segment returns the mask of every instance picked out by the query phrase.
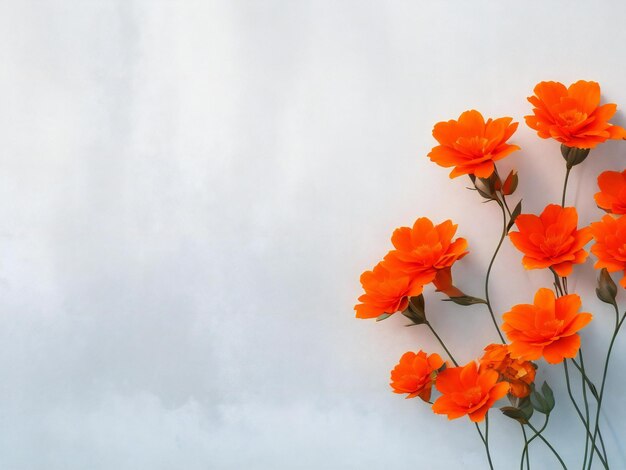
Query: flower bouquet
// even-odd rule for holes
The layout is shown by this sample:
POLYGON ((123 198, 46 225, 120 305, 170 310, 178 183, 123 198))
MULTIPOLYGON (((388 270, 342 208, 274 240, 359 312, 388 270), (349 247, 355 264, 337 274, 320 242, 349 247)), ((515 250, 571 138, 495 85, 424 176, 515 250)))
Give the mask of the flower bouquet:
MULTIPOLYGON (((582 468, 591 469, 593 462, 609 469, 609 461, 604 444, 600 416, 611 353, 626 314, 620 312, 616 299, 618 289, 610 273, 626 272, 626 200, 626 172, 605 171, 598 178, 599 191, 595 196, 596 205, 608 213, 588 227, 579 227, 576 207, 566 207, 568 179, 573 168, 583 162, 594 148, 609 139, 626 139, 626 130, 608 122, 616 112, 616 104, 600 104, 600 86, 596 82, 579 81, 567 87, 557 82, 540 82, 528 100, 533 106, 532 114, 525 117, 526 124, 542 138, 560 141, 565 167, 561 204, 548 204, 539 215, 523 213, 521 199, 515 204, 506 199, 515 197, 519 177, 515 169, 504 177, 498 171, 497 162, 518 150, 518 146, 509 143, 518 126, 510 117, 485 120, 477 110, 465 111, 458 119, 436 123, 432 135, 438 143, 427 156, 441 167, 451 168, 450 179, 467 175, 476 194, 485 201, 497 204, 502 212, 502 234, 486 271, 484 293, 481 297, 468 295, 454 285, 452 266, 468 254, 468 241, 454 237, 458 227, 450 219, 437 224, 424 217, 418 218, 411 227, 398 227, 391 236, 393 248, 371 271, 364 272, 360 279, 364 292, 355 308, 357 318, 383 320, 399 312, 410 320, 412 325, 425 325, 443 348, 438 352, 405 352, 391 372, 391 386, 394 392, 410 398, 418 397, 436 413, 445 415, 451 420, 467 416, 474 424, 485 450, 489 468, 495 468, 489 446, 489 411, 497 405, 504 415, 521 425, 520 468, 530 468, 530 444, 540 442, 553 453, 556 466, 567 467, 558 451, 543 434, 555 405, 555 396, 549 384, 535 384, 536 370, 546 364, 563 368, 569 398, 584 430, 584 447, 581 442, 582 468), (461 306, 485 306, 500 342, 484 346, 482 356, 465 365, 455 361, 453 346, 445 344, 428 320, 423 297, 430 283, 443 299, 461 306), (581 311, 582 303, 579 295, 569 290, 568 279, 577 265, 585 262, 589 254, 586 248, 590 242, 598 275, 596 293, 600 300, 612 306, 615 316, 614 328, 601 371, 601 382, 595 384, 586 373, 593 365, 585 363, 579 332, 592 321, 592 314, 581 311), (540 288, 527 303, 513 306, 503 314, 495 312, 490 301, 489 284, 492 266, 506 238, 523 254, 522 265, 527 270, 548 269, 553 277, 552 285, 540 288), (572 390, 574 375, 581 384, 581 397, 576 397, 572 390)), ((626 289, 626 276, 618 283, 626 289)))

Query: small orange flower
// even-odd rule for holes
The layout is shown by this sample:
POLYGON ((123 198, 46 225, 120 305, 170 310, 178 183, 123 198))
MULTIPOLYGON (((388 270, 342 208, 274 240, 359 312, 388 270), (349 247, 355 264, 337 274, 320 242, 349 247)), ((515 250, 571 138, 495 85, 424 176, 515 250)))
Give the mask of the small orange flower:
POLYGON ((502 328, 511 342, 508 347, 512 358, 524 360, 536 360, 543 356, 548 363, 553 364, 561 362, 566 358, 575 358, 580 346, 580 337, 577 332, 588 324, 592 318, 591 313, 578 313, 581 306, 581 298, 574 293, 557 298, 550 289, 540 288, 535 295, 533 304, 522 304, 514 306, 511 310, 503 315, 504 322, 502 328))
POLYGON ((535 376, 535 368, 531 362, 514 359, 510 356, 508 345, 502 344, 491 344, 484 349, 485 353, 479 361, 481 368, 494 370, 500 374, 500 379, 509 383, 510 387, 509 393, 519 398, 523 398, 529 395, 531 390, 530 385, 534 382, 535 376))
POLYGON ((597 82, 580 80, 566 88, 562 83, 549 81, 537 84, 534 89, 535 96, 528 97, 528 101, 534 106, 533 115, 525 116, 526 124, 537 132, 540 138, 552 138, 569 147, 586 148, 593 148, 609 139, 626 139, 626 131, 622 127, 613 125, 608 122, 616 112, 617 106, 613 104, 600 105, 600 86, 597 82))
POLYGON ((443 366, 444 362, 440 356, 436 353, 428 355, 424 352, 420 350, 418 353, 406 352, 391 372, 391 386, 394 392, 399 394, 408 393, 407 398, 413 398, 419 396, 422 400, 426 401, 430 400, 432 385, 437 375, 437 371, 443 366))
POLYGON ((515 223, 520 232, 509 233, 510 238, 515 247, 524 254, 522 262, 526 269, 539 269, 551 267, 558 275, 564 277, 571 274, 573 265, 583 263, 589 254, 582 248, 591 240, 591 233, 588 227, 577 229, 578 216, 575 207, 563 208, 559 205, 551 204, 546 207, 540 216, 525 214, 520 215, 516 218, 515 223))
POLYGON ((390 272, 381 261, 372 271, 367 271, 362 274, 360 280, 365 292, 358 300, 362 302, 354 307, 356 311, 356 317, 364 319, 375 318, 384 313, 392 314, 406 309, 408 305, 408 297, 417 296, 422 293, 423 287, 418 281, 406 275, 390 272))
POLYGON ((493 120, 489 118, 486 123, 483 117, 477 110, 470 110, 461 114, 458 120, 450 120, 446 122, 440 122, 435 125, 432 134, 440 145, 434 147, 428 155, 432 161, 443 167, 455 167, 450 174, 450 179, 467 173, 484 178, 490 177, 494 170, 494 162, 507 156, 520 148, 506 142, 517 129, 518 123, 512 123, 512 118, 504 117, 493 120))
POLYGON ((464 366, 449 368, 438 374, 436 381, 436 387, 442 394, 433 405, 433 411, 438 414, 446 414, 450 420, 468 415, 471 421, 476 422, 482 421, 490 408, 495 402, 506 395, 509 390, 509 384, 505 382, 499 382, 499 375, 496 371, 477 367, 476 363, 473 361, 464 366))
POLYGON ((435 226, 428 218, 418 218, 412 228, 402 227, 395 230, 392 236, 392 240, 395 250, 389 252, 384 261, 386 267, 390 270, 411 276, 412 280, 418 284, 425 285, 433 281, 448 285, 449 269, 458 260, 466 256, 467 241, 463 238, 452 239, 458 227, 449 220, 435 226), (435 279, 438 275, 442 279, 435 279))
POLYGON ((617 214, 626 214, 626 169, 622 172, 612 171, 606 171, 600 174, 598 178, 598 184, 600 191, 594 195, 597 205, 601 208, 610 213, 617 214))
MULTIPOLYGON (((595 243, 591 248, 591 252, 599 259, 594 266, 597 269, 605 268, 610 272, 623 271, 626 276, 626 216, 615 218, 609 215, 605 215, 600 222, 592 223, 590 227, 595 243)), ((622 287, 626 288, 626 277, 623 277, 619 282, 622 287)))

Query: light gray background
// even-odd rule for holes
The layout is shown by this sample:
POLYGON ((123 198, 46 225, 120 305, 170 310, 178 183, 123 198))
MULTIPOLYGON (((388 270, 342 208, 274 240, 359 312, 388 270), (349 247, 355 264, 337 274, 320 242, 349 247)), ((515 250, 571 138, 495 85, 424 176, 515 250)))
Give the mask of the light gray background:
MULTIPOLYGON (((389 391, 388 372, 405 350, 440 350, 426 330, 406 327, 400 315, 378 324, 354 319, 352 308, 360 292, 358 277, 388 251, 390 231, 421 216, 455 220, 472 253, 455 268, 457 281, 469 293, 481 295, 482 277, 500 230, 498 206, 481 204, 464 179, 449 180, 445 170, 427 161, 433 123, 474 107, 488 116, 509 115, 520 121, 531 108, 525 100, 538 80, 599 80, 606 98, 622 107, 614 122, 626 125, 625 2, 525 1, 391 2, 355 1, 5 1, 0 2, 0 136, 0 466, 4 469, 416 469, 485 468, 484 452, 469 420, 446 421, 415 400, 405 400, 389 391)), ((525 209, 536 212, 558 199, 564 171, 557 143, 540 140, 522 123, 514 139, 524 149, 502 162, 502 169, 519 168, 525 209)), ((496 340, 484 307, 463 308, 445 304, 428 288, 428 315, 464 362, 478 356, 484 344, 496 340)), ((547 273, 523 271, 519 254, 507 243, 494 269, 493 302, 500 314, 515 303, 529 301, 536 288, 550 284, 547 273)), ((623 169, 626 142, 604 144, 573 172, 569 202, 577 201, 583 224, 600 217, 592 199, 597 174, 604 168, 623 169)), ((594 272, 590 262, 577 269, 572 282, 596 318, 583 334, 592 376, 597 378, 612 319, 611 310, 593 298, 594 272)), ((626 409, 623 405, 625 337, 617 345, 605 408, 610 423, 605 436, 614 468, 625 468, 626 409)), ((572 465, 580 457, 583 434, 563 391, 561 367, 541 367, 539 379, 548 377, 560 400, 547 434, 572 465)), ((519 426, 495 412, 491 423, 496 468, 516 468, 521 449, 519 426)), ((531 447, 535 468, 557 468, 540 444, 531 447)))

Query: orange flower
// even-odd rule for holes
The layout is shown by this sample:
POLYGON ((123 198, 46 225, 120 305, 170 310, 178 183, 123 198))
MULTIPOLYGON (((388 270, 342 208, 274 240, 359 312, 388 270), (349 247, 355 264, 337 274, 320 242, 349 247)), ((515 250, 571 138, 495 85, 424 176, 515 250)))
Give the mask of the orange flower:
POLYGON ((505 396, 509 390, 509 384, 505 382, 498 382, 499 374, 493 370, 478 368, 473 360, 465 366, 449 368, 438 374, 436 381, 436 387, 442 394, 433 405, 433 411, 438 414, 446 414, 450 420, 468 415, 471 421, 476 422, 482 421, 491 406, 499 399, 505 396))
MULTIPOLYGON (((594 266, 597 269, 605 268, 610 272, 623 271, 626 276, 626 216, 622 216, 618 218, 614 218, 609 215, 605 215, 600 222, 592 223, 590 227, 595 243, 591 248, 591 252, 599 259, 594 266)), ((626 288, 626 277, 624 277, 619 282, 622 287, 626 288)))
POLYGON ((384 261, 386 267, 395 272, 400 272, 410 276, 414 282, 425 285, 433 281, 441 285, 446 285, 450 282, 448 278, 450 274, 449 269, 455 262, 466 255, 467 241, 462 238, 452 239, 458 227, 449 220, 435 226, 428 218, 418 218, 412 228, 404 227, 396 229, 392 236, 392 243, 396 249, 388 253, 384 261))
POLYGON ((500 374, 500 380, 507 381, 510 385, 510 389, 509 393, 519 398, 523 398, 529 395, 531 390, 530 385, 534 382, 535 376, 535 367, 531 362, 514 359, 510 356, 508 345, 502 344, 491 344, 484 349, 485 353, 479 361, 481 368, 494 370, 500 374))
POLYGON ((626 139, 626 130, 618 126, 612 125, 607 121, 615 114, 617 106, 613 104, 605 104, 600 106, 600 86, 597 82, 580 80, 566 88, 562 83, 549 81, 537 84, 534 89, 535 96, 528 97, 528 101, 534 106, 533 115, 525 116, 526 124, 537 132, 540 138, 552 138, 569 147, 586 148, 593 148, 609 139, 626 139))
POLYGON ((580 346, 580 336, 576 333, 588 324, 592 318, 591 313, 578 313, 581 306, 581 298, 575 294, 571 294, 556 298, 552 291, 542 287, 536 292, 533 304, 522 304, 514 306, 511 310, 503 315, 504 322, 502 328, 510 341, 509 351, 512 358, 526 360, 536 360, 543 356, 548 363, 555 364, 560 362, 567 358, 574 358, 580 346))
POLYGON ((526 269, 538 269, 551 267, 558 275, 564 277, 571 274, 573 265, 583 263, 589 254, 582 248, 591 240, 591 233, 588 227, 577 230, 578 217, 576 209, 572 207, 563 208, 552 203, 546 207, 540 216, 529 214, 522 214, 517 217, 515 223, 520 232, 509 233, 510 238, 515 247, 524 254, 522 262, 526 269))
POLYGON ((619 214, 626 214, 626 169, 622 172, 610 171, 606 171, 600 174, 598 178, 598 185, 601 191, 596 193, 594 197, 598 206, 610 213, 619 214))
POLYGON ((371 271, 366 271, 361 275, 360 280, 365 292, 358 300, 362 302, 354 307, 356 311, 356 317, 364 319, 375 318, 384 313, 392 314, 406 309, 408 305, 408 297, 417 296, 422 293, 423 287, 419 282, 407 275, 389 272, 382 261, 371 271))
POLYGON ((433 148, 428 155, 432 161, 443 167, 455 167, 450 174, 450 179, 465 174, 472 174, 478 177, 487 178, 494 172, 494 162, 503 158, 515 151, 520 150, 518 146, 505 143, 516 130, 519 123, 512 123, 512 118, 504 117, 493 120, 489 118, 486 123, 483 117, 477 110, 470 110, 461 114, 458 120, 450 120, 446 122, 440 122, 435 125, 432 134, 440 145, 433 148))
POLYGON ((443 366, 444 362, 438 354, 434 354, 428 355, 421 350, 417 353, 407 352, 401 357, 400 361, 391 372, 391 386, 394 392, 399 394, 408 393, 407 398, 413 398, 419 396, 422 400, 426 401, 430 400, 432 385, 437 375, 437 371, 443 366))

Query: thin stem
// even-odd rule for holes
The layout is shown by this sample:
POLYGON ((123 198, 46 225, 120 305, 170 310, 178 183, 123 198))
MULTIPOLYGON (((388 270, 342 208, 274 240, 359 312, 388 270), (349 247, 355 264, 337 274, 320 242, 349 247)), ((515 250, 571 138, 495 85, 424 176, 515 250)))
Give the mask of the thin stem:
MULTIPOLYGON (((573 405, 579 417, 585 428, 587 435, 591 435, 588 425, 583 416, 576 402, 571 389, 571 385, 569 377, 569 373, 566 360, 563 361, 566 380, 568 394, 573 405)), ((604 458, 600 454, 600 452, 592 438, 592 447, 597 453, 605 468, 609 469, 604 458)))
POLYGON ((485 441, 487 448, 487 452, 489 455, 489 417, 488 412, 485 416, 485 441))
MULTIPOLYGON (((603 374, 596 413, 595 420, 595 426, 592 441, 592 445, 595 445, 595 441, 599 431, 599 421, 600 413, 606 381, 609 362, 614 343, 616 338, 623 323, 626 318, 626 311, 620 320, 617 324, 611 339, 604 365, 603 374)), ((616 304, 615 307, 616 318, 619 318, 619 312, 616 304)), ((593 460, 593 453, 589 462, 588 469, 591 469, 591 465, 593 460)))
POLYGON ((453 363, 454 365, 458 367, 458 364, 451 353, 450 352, 443 341, 437 333, 429 322, 425 322, 425 323, 439 342, 453 363))
MULTIPOLYGON (((548 424, 550 414, 547 414, 543 425, 529 440, 528 438, 527 444, 526 444, 522 454, 522 462, 525 454, 528 461, 529 447, 530 443, 536 438, 544 431, 548 424)), ((521 463, 520 465, 520 470, 521 468, 521 463)), ((524 429, 523 426, 522 424, 522 428, 524 429)), ((525 433, 524 431, 524 435, 525 437, 525 433)))
MULTIPOLYGON (((581 374, 589 389, 593 391, 594 396, 596 400, 600 397, 597 393, 597 388, 593 382, 588 378, 586 374, 581 367, 576 361, 575 359, 571 359, 571 361, 581 374)), ((598 427, 598 436, 602 450, 603 455, 606 461, 608 462, 606 449, 605 446, 601 430, 598 427)))
MULTIPOLYGON (((561 465, 562 465, 563 469, 567 470, 567 467, 558 453, 546 439, 542 436, 540 431, 538 431, 534 428, 530 422, 527 424, 529 428, 536 432, 534 437, 533 435, 533 439, 535 436, 540 438, 548 447, 553 453, 556 457, 561 465)), ((546 423, 547 425, 547 421, 546 419, 546 423)))
MULTIPOLYGON (((507 212, 508 212, 509 217, 512 217, 512 213, 506 201, 506 199, 505 195, 501 189, 499 192, 507 212)), ((499 181, 500 180, 501 182, 501 179, 496 166, 494 165, 494 171, 499 181)))
POLYGON ((490 469, 490 470, 494 469, 489 449, 488 438, 488 413, 485 417, 485 436, 483 436, 483 434, 480 429, 478 423, 474 423, 479 434, 483 442, 487 456, 490 469))
POLYGON ((560 278, 556 272, 551 266, 550 269, 551 273, 552 272, 554 277, 554 281, 555 291, 557 295, 557 297, 563 296, 564 294, 564 290, 560 278))
POLYGON ((480 430, 478 423, 474 423, 477 430, 480 436, 483 443, 484 445, 486 441, 481 431, 480 430))
POLYGON ((595 388, 595 384, 588 378, 581 367, 575 359, 571 359, 571 361, 581 374, 587 384, 587 386, 591 389, 595 388))
POLYGON ((503 228, 501 237, 490 261, 486 275, 485 284, 485 298, 488 309, 494 325, 502 343, 507 344, 501 332, 495 317, 491 304, 489 296, 489 280, 492 268, 498 253, 506 236, 507 232, 507 219, 505 211, 504 206, 499 200, 497 200, 500 207, 502 211, 503 221, 503 228))
MULTIPOLYGON (((458 363, 450 352, 441 338, 434 329, 430 323, 427 320, 425 323, 430 330, 438 341, 449 357, 454 365, 458 367, 458 363)), ((491 461, 491 457, 489 451, 488 444, 479 427, 477 423, 475 423, 476 427, 481 439, 485 446, 491 470, 493 470, 493 466, 491 461)))
POLYGON ((526 469, 528 470, 530 469, 529 456, 529 451, 528 447, 529 443, 525 429, 524 425, 520 423, 520 424, 522 431, 525 444, 524 447, 520 463, 520 470, 523 470, 524 459, 524 455, 526 458, 526 469))
POLYGON ((567 186, 570 173, 571 169, 572 168, 568 166, 566 172, 566 174, 563 189, 561 206, 564 207, 565 205, 565 201, 567 186))
POLYGON ((502 200, 510 219, 512 217, 512 213, 506 201, 505 195, 502 192, 500 193, 502 200))
MULTIPOLYGON (((583 397, 585 408, 585 418, 587 423, 590 424, 589 406, 586 392, 587 388, 585 381, 586 374, 585 374, 583 354, 582 351, 582 347, 580 347, 579 351, 582 373, 581 372, 582 388, 583 397)), ((582 467, 584 468, 586 464, 588 456, 589 443, 590 439, 588 433, 585 436, 585 450, 583 463, 582 467)))

